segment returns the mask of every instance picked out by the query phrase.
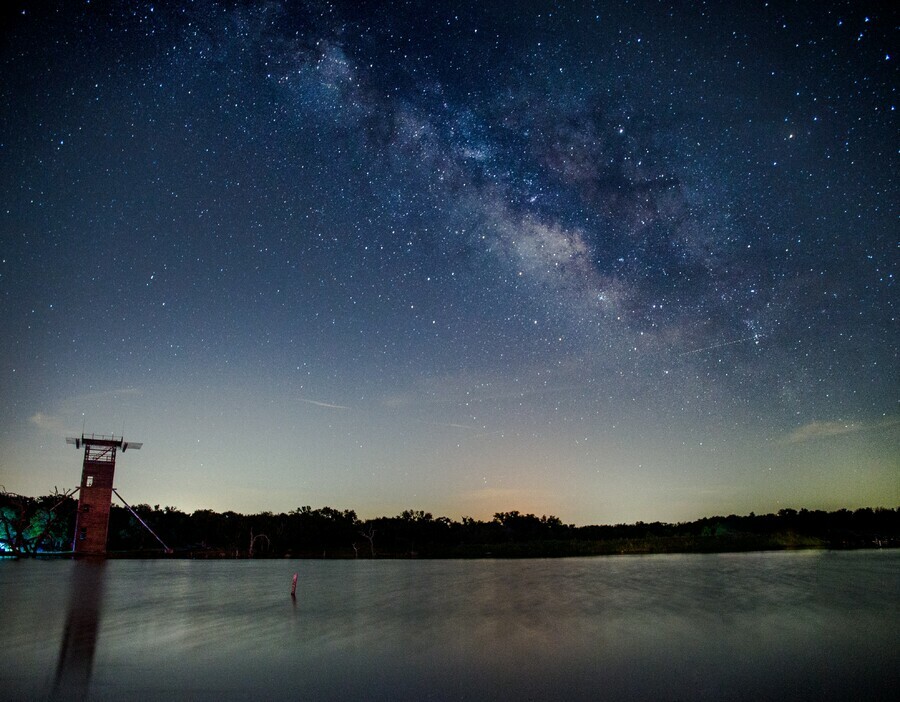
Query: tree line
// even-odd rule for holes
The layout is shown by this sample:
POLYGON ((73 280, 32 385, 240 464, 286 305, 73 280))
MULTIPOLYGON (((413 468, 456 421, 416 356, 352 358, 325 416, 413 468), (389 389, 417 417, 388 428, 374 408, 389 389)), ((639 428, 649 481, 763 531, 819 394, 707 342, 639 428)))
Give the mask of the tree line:
MULTIPOLYGON (((171 506, 132 505, 133 510, 177 555, 199 558, 246 557, 359 558, 432 558, 570 556, 628 553, 705 552, 800 548, 847 548, 892 547, 900 545, 900 509, 882 508, 841 509, 834 511, 782 509, 775 514, 714 516, 683 523, 641 522, 630 524, 574 526, 553 515, 538 516, 517 511, 499 512, 486 521, 465 517, 457 521, 421 510, 406 510, 395 516, 360 519, 354 510, 303 506, 285 513, 265 512, 247 515, 230 511, 196 510, 190 514, 171 506)), ((0 550, 12 556, 70 552, 72 547, 77 499, 60 493, 33 498, 2 491, 0 495, 0 550)), ((149 556, 164 553, 160 543, 130 511, 113 504, 110 515, 108 547, 110 554, 149 556)))

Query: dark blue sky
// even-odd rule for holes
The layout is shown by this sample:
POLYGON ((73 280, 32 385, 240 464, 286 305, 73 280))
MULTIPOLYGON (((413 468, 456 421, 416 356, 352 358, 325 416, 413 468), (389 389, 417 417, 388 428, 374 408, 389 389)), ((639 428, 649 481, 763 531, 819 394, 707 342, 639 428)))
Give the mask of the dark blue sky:
POLYGON ((67 432, 122 433, 146 445, 125 458, 116 483, 132 501, 241 511, 286 510, 305 504, 355 508, 364 516, 421 508, 455 517, 512 509, 556 514, 579 523, 691 518, 711 513, 900 503, 896 298, 898 171, 895 56, 898 16, 879 3, 507 3, 14 2, 4 12, 0 88, 0 324, 0 483, 17 492, 39 494, 78 482, 79 458, 62 441, 67 432))

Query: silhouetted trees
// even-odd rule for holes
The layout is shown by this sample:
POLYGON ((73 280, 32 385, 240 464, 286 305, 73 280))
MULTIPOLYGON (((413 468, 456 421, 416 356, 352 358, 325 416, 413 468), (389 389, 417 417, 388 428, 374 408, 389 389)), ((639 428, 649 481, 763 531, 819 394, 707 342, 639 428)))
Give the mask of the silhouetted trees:
MULTIPOLYGON (((395 516, 360 520, 355 511, 303 506, 286 513, 263 512, 249 515, 200 509, 189 514, 171 506, 139 504, 133 510, 178 554, 196 557, 313 557, 318 558, 505 557, 596 555, 600 554, 729 551, 811 547, 848 548, 900 546, 900 510, 886 508, 825 511, 785 508, 774 514, 714 516, 678 524, 659 522, 575 527, 552 515, 539 516, 515 511, 497 513, 487 522, 465 516, 459 522, 411 508, 395 516)), ((72 497, 53 495, 34 499, 4 492, 0 494, 0 548, 15 555, 32 555, 44 551, 70 551, 76 504, 72 497)), ((158 542, 127 509, 112 505, 108 545, 109 553, 150 555, 163 552, 158 542)))

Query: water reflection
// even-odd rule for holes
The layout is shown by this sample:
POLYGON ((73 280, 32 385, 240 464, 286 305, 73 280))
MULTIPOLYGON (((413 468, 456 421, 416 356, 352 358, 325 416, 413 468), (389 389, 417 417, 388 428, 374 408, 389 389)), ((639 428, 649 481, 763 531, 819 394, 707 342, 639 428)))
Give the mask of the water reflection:
POLYGON ((534 561, 187 561, 33 562, 0 566, 0 699, 41 699, 52 689, 56 698, 171 700, 315 699, 418 700, 496 699, 637 700, 894 700, 898 679, 895 654, 900 645, 900 550, 863 553, 796 553, 631 557, 534 561), (291 574, 300 571, 296 600, 290 597, 291 574))
POLYGON ((56 699, 87 699, 93 666, 103 605, 106 559, 84 559, 75 561, 72 573, 66 621, 61 640, 52 697, 56 699))

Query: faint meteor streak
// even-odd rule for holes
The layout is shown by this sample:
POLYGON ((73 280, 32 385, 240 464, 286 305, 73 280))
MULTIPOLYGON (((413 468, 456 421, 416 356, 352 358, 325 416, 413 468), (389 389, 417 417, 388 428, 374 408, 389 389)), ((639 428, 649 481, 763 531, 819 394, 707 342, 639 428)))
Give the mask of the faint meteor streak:
POLYGON ((734 340, 727 341, 679 353, 678 355, 681 356, 698 353, 718 348, 750 341, 758 343, 759 339, 763 338, 763 334, 753 334, 755 335, 734 340))
POLYGON ((299 401, 316 406, 326 408, 347 410, 351 407, 346 406, 323 402, 318 401, 310 399, 302 398, 297 398, 299 401))
POLYGON ((422 420, 413 420, 421 424, 425 424, 430 426, 445 427, 452 428, 461 429, 469 431, 475 431, 477 427, 474 427, 457 423, 450 423, 438 422, 422 420))

